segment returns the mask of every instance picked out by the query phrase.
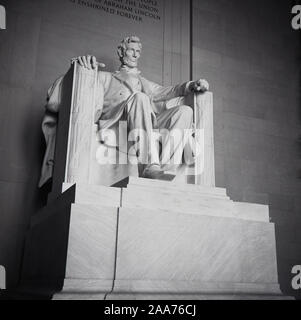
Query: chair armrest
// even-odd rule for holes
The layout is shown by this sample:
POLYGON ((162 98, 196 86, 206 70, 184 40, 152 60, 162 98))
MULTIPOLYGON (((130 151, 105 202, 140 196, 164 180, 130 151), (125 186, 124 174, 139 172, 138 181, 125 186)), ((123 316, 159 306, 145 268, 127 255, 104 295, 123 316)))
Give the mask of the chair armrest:
POLYGON ((203 139, 202 144, 202 148, 201 153, 196 160, 195 171, 196 169, 196 184, 198 184, 210 187, 215 187, 215 167, 214 144, 214 139, 213 104, 213 96, 212 92, 207 92, 203 94, 194 94, 194 121, 196 130, 201 130, 203 139))

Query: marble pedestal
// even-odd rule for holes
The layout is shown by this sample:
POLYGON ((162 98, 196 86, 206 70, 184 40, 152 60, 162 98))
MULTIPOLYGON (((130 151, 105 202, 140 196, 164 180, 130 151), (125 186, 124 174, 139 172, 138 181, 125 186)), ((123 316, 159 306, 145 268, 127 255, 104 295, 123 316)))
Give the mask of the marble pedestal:
MULTIPOLYGON (((76 185, 74 203, 71 208, 70 224, 65 278, 63 290, 54 296, 55 299, 245 299, 283 298, 278 283, 274 224, 269 222, 269 212, 267 206, 233 202, 227 197, 225 189, 186 185, 135 178, 130 178, 129 187, 122 189, 94 186, 76 185)), ((71 185, 64 185, 64 190, 68 189, 71 185)))

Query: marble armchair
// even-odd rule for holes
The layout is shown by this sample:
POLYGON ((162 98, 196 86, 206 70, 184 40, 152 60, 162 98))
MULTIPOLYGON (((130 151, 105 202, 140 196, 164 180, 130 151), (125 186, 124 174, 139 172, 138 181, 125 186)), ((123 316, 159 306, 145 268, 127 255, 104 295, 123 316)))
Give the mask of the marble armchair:
MULTIPOLYGON (((85 69, 75 62, 65 76, 58 79, 48 94, 48 102, 43 123, 43 129, 47 146, 41 176, 40 187, 53 176, 53 190, 61 190, 62 183, 74 183, 115 186, 129 176, 139 176, 139 171, 137 165, 123 164, 106 164, 99 160, 102 154, 108 157, 114 146, 106 146, 101 140, 98 134, 98 127, 95 123, 95 116, 97 111, 96 96, 97 70, 89 70, 85 69)), ((174 182, 210 186, 215 186, 214 154, 213 123, 213 97, 211 92, 203 94, 192 95, 184 98, 178 98, 184 103, 192 106, 194 110, 195 129, 199 130, 200 152, 193 166, 189 168, 182 168, 174 182)), ((167 107, 171 107, 180 101, 171 101, 167 103, 167 107)))

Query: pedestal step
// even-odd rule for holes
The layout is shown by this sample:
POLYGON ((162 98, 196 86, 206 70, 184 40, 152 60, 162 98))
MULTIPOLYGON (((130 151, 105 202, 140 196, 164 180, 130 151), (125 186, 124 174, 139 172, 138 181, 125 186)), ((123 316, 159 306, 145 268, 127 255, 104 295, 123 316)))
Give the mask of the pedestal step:
POLYGON ((151 301, 198 301, 213 300, 218 301, 245 300, 249 301, 250 300, 266 300, 270 301, 275 300, 295 300, 291 297, 286 297, 281 293, 273 295, 263 294, 235 294, 231 293, 219 294, 156 294, 134 294, 130 293, 126 294, 113 294, 83 293, 62 293, 55 295, 54 300, 68 300, 72 300, 79 301, 77 300, 98 301, 104 300, 111 301, 142 301, 146 300, 151 301))
MULTIPOLYGON (((226 189, 204 187, 192 185, 179 185, 169 182, 164 182, 155 180, 135 178, 130 178, 128 187, 124 189, 80 184, 76 185, 76 189, 75 204, 85 204, 99 206, 133 208, 167 211, 170 212, 222 217, 235 218, 245 220, 265 222, 269 222, 269 211, 268 206, 255 204, 233 202, 226 195, 226 189)), ((63 192, 73 185, 64 183, 63 192)))
POLYGON ((138 187, 142 188, 144 187, 158 189, 168 190, 177 192, 181 192, 196 193, 199 195, 205 195, 219 198, 227 199, 231 199, 227 196, 226 189, 222 188, 210 187, 188 184, 183 184, 171 182, 162 181, 158 180, 146 179, 142 178, 130 177, 127 189, 133 187, 138 187))
MULTIPOLYGON (((112 207, 121 207, 121 195, 122 189, 118 188, 107 187, 101 186, 92 185, 76 184, 75 199, 75 204, 81 204, 96 205, 112 207)), ((72 184, 64 184, 62 190, 64 192, 74 185, 72 184)))
MULTIPOLYGON (((237 283, 231 283, 189 282, 180 283, 176 281, 172 282, 162 281, 134 281, 130 282, 122 281, 116 281, 111 290, 102 290, 101 285, 94 281, 81 280, 79 281, 66 280, 64 292, 57 294, 53 297, 56 300, 147 300, 236 300, 260 300, 264 299, 273 300, 284 299, 278 284, 259 284, 237 283)), ((290 300, 288 296, 284 298, 290 300)))

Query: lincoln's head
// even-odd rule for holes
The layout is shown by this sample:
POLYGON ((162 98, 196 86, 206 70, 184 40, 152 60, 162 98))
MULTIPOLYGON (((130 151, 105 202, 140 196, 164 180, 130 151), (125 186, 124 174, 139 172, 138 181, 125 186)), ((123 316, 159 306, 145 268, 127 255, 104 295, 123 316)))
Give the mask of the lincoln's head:
POLYGON ((130 68, 136 68, 138 65, 138 61, 140 57, 142 49, 142 45, 140 40, 138 37, 134 36, 130 36, 123 39, 120 44, 118 48, 118 55, 122 64, 130 68))

